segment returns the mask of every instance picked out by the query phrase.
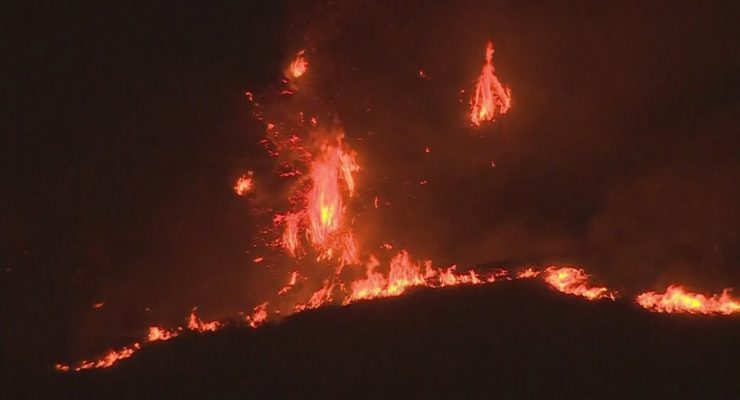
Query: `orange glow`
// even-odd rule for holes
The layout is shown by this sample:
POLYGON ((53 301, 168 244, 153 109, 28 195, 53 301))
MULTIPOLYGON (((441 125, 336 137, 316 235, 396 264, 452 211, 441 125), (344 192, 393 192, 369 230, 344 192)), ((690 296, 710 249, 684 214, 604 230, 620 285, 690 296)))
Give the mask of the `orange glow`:
POLYGON ((740 312, 740 300, 731 297, 730 293, 731 289, 727 288, 720 294, 714 294, 710 296, 690 292, 678 285, 672 285, 667 288, 665 293, 658 293, 653 291, 644 293, 637 296, 637 301, 639 305, 651 311, 665 313, 686 313, 719 314, 729 315, 735 313, 740 312))
POLYGON ((178 335, 178 332, 174 330, 168 330, 157 326, 153 326, 149 328, 147 339, 148 342, 161 341, 165 341, 175 337, 178 335))
POLYGON ((300 50, 297 54, 295 58, 290 64, 288 68, 288 78, 296 79, 304 75, 308 68, 308 62, 305 56, 305 50, 300 50))
POLYGON ((595 300, 605 298, 616 299, 616 293, 604 287, 588 287, 588 275, 581 269, 569 267, 550 267, 545 270, 545 281, 559 291, 564 293, 583 297, 589 300, 595 300))
POLYGON ((478 126, 485 121, 493 121, 499 115, 505 114, 511 107, 511 89, 503 86, 494 73, 494 69, 492 61, 494 50, 493 44, 490 40, 487 44, 485 54, 485 63, 476 84, 475 93, 470 102, 471 106, 470 117, 473 124, 478 126))
POLYGON ((93 304, 93 308, 95 309, 99 309, 103 307, 105 303, 101 301, 93 304))
POLYGON ((237 195, 242 196, 248 192, 252 189, 254 184, 252 176, 253 174, 251 170, 248 173, 239 177, 236 182, 233 188, 237 195))

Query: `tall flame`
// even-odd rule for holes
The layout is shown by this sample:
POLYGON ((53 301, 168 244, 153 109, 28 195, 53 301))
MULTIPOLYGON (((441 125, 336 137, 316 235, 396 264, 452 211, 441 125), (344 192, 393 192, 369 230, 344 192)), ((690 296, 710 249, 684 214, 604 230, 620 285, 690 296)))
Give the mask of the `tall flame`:
POLYGON ((492 61, 494 50, 493 43, 488 40, 485 52, 485 63, 477 81, 474 95, 471 99, 471 109, 470 114, 471 122, 478 127, 483 121, 493 121, 497 115, 503 115, 511 108, 511 89, 503 86, 494 73, 494 67, 492 61))
POLYGON ((309 234, 312 242, 315 246, 323 248, 327 245, 331 235, 340 229, 344 212, 343 198, 340 187, 341 180, 343 181, 350 196, 354 193, 355 185, 352 173, 360 169, 351 154, 346 153, 342 146, 342 138, 340 134, 337 145, 326 143, 322 146, 321 152, 313 162, 311 168, 312 187, 308 195, 308 206, 309 234))
POLYGON ((730 289, 724 289, 721 294, 714 294, 710 296, 690 292, 678 285, 672 285, 667 288, 665 293, 659 293, 652 291, 640 294, 636 299, 639 305, 651 311, 666 313, 690 313, 713 314, 722 314, 727 315, 740 312, 740 300, 730 296, 730 289))

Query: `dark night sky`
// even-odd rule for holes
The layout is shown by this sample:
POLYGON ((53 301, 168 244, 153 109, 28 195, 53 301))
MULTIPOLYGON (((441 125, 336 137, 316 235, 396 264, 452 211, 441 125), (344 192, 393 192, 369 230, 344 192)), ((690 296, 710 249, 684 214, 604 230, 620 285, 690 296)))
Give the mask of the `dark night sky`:
POLYGON ((0 267, 2 287, 2 356, 34 366, 93 352, 138 333, 151 321, 173 325, 195 305, 209 318, 232 315, 253 305, 281 284, 290 266, 269 271, 250 263, 249 244, 256 228, 248 202, 233 195, 230 183, 247 167, 269 180, 270 161, 258 144, 263 128, 251 117, 244 90, 266 90, 278 80, 287 58, 305 46, 312 58, 310 88, 325 107, 335 110, 363 166, 361 200, 377 195, 393 204, 377 215, 358 216, 359 234, 383 238, 442 265, 578 263, 611 286, 636 290, 660 288, 676 280, 710 292, 740 284, 740 118, 740 55, 737 6, 730 2, 604 2, 520 1, 402 2, 360 1, 352 2, 248 2, 227 6, 90 5, 73 2, 55 5, 26 4, 2 13, 2 87, 7 98, 2 120, 0 267), (486 39, 494 39, 496 73, 514 92, 513 110, 494 125, 475 131, 467 127, 459 89, 469 89, 480 68, 486 39), (106 301, 102 310, 90 308, 95 301, 106 301), (417 77, 422 68, 430 79, 417 77))

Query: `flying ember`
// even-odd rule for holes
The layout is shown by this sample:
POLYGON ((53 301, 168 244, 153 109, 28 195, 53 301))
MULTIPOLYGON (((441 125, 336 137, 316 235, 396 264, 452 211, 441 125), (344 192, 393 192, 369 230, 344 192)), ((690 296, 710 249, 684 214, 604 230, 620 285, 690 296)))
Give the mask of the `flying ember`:
POLYGON ((471 122, 478 127, 483 121, 494 121, 498 115, 503 115, 511 108, 511 89, 502 85, 494 73, 494 67, 492 61, 494 50, 493 44, 490 40, 487 44, 485 52, 485 63, 476 84, 475 91, 470 101, 471 107, 470 114, 471 122))

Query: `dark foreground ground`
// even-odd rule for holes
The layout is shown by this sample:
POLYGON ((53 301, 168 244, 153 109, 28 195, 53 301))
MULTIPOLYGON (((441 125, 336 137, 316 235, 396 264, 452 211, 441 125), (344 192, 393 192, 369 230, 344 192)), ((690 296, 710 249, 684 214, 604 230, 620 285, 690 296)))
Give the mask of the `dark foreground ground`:
POLYGON ((151 398, 170 399, 193 398, 356 398, 360 397, 401 398, 457 397, 502 398, 738 398, 740 394, 740 319, 695 316, 672 316, 649 314, 626 302, 590 302, 556 293, 537 282, 510 282, 489 286, 416 291, 399 298, 307 312, 254 331, 237 327, 209 335, 190 335, 144 349, 139 354, 111 369, 77 374, 46 373, 36 377, 16 377, 4 387, 14 390, 11 397, 46 398, 151 398))

